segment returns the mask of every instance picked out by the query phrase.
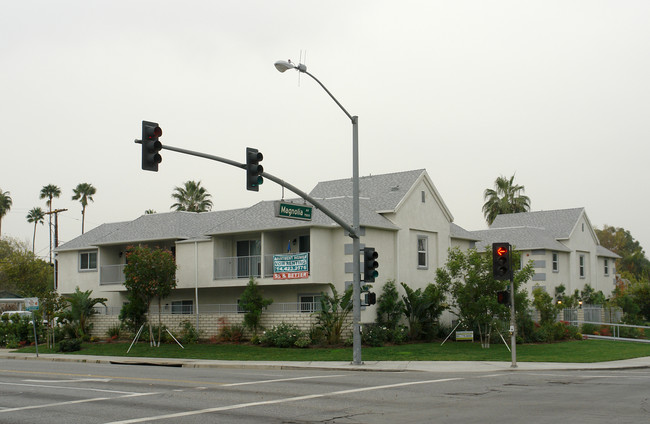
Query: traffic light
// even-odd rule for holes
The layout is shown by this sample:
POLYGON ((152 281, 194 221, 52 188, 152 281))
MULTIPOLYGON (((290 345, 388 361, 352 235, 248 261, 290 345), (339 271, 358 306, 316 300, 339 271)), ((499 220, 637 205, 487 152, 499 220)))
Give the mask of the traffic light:
POLYGON ((263 166, 259 163, 263 158, 263 154, 254 148, 246 147, 246 170, 247 174, 246 187, 248 191, 259 191, 259 187, 263 182, 263 178, 261 174, 263 173, 263 166))
POLYGON ((364 270, 364 275, 363 282, 374 282, 379 274, 377 270, 379 265, 377 261, 378 255, 374 248, 367 247, 363 249, 364 261, 364 265, 363 272, 364 270))
POLYGON ((498 291, 497 294, 497 300, 499 304, 508 305, 510 304, 510 293, 507 289, 503 291, 498 291))
POLYGON ((373 292, 368 292, 366 295, 366 304, 368 305, 372 305, 376 304, 376 294, 373 292))
POLYGON ((142 121, 142 169, 145 170, 157 172, 158 170, 158 165, 163 160, 159 152, 162 148, 162 145, 158 138, 162 135, 162 130, 157 123, 146 121, 142 121))
POLYGON ((511 262, 511 256, 510 254, 511 248, 509 243, 493 243, 492 247, 493 265, 493 277, 498 280, 510 280, 512 275, 511 262))

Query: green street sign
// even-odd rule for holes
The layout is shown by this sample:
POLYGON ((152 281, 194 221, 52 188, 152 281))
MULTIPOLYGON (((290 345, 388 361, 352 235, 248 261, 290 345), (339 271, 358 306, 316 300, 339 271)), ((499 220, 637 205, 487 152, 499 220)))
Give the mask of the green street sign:
POLYGON ((281 202, 275 202, 275 213, 276 217, 288 218, 292 219, 305 220, 312 220, 312 207, 310 206, 300 205, 291 203, 281 202))

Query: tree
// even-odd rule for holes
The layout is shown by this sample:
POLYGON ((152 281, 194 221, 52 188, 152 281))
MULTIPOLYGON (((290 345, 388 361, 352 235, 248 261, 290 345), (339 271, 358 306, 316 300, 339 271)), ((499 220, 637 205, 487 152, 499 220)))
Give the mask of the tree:
POLYGON ((10 192, 8 191, 3 192, 0 187, 0 238, 2 233, 1 230, 1 226, 2 218, 8 213, 11 208, 12 204, 12 199, 10 196, 10 192))
POLYGON ((79 183, 75 189, 73 189, 74 195, 72 196, 72 200, 79 200, 82 206, 82 234, 84 234, 85 210, 88 204, 88 201, 94 201, 93 196, 96 192, 96 188, 92 184, 86 183, 79 183))
POLYGON ((326 339, 329 344, 339 344, 341 338, 343 325, 352 310, 353 304, 351 300, 353 290, 351 285, 343 294, 339 294, 334 285, 330 283, 329 286, 332 294, 321 292, 320 301, 321 309, 316 314, 316 324, 319 329, 323 331, 326 339))
POLYGON ((53 289, 53 275, 51 266, 45 261, 38 258, 29 250, 27 246, 10 238, 5 238, 0 241, 0 290, 6 290, 20 295, 26 297, 43 297, 48 291, 53 289))
POLYGON ((210 211, 213 205, 212 201, 208 200, 211 196, 204 187, 201 187, 201 182, 189 181, 184 183, 184 187, 175 187, 171 197, 177 201, 170 208, 178 211, 201 212, 210 211))
POLYGON ((49 260, 52 264, 52 206, 53 198, 60 198, 61 190, 58 186, 51 184, 44 186, 41 190, 40 195, 40 199, 47 199, 46 203, 48 207, 49 225, 49 260))
POLYGON ((382 292, 377 300, 377 316, 376 321, 379 326, 385 327, 392 332, 392 331, 396 330, 403 313, 404 303, 399 297, 396 285, 394 280, 389 280, 383 287, 382 292))
POLYGON ((433 332, 433 328, 441 314, 448 307, 444 303, 447 286, 446 281, 443 279, 441 284, 428 284, 423 291, 421 287, 413 291, 409 286, 402 282, 401 284, 406 293, 402 298, 404 307, 403 312, 407 318, 409 325, 409 337, 413 340, 420 338, 430 339, 434 336, 433 332))
POLYGON ((522 194, 525 190, 524 186, 514 184, 514 175, 508 179, 502 176, 498 177, 494 184, 494 189, 486 189, 484 192, 484 198, 485 202, 482 208, 484 216, 488 224, 491 225, 497 216, 501 214, 508 214, 513 213, 526 212, 530 210, 530 198, 522 194))
MULTIPOLYGON (((176 286, 175 276, 177 268, 171 251, 140 246, 128 246, 127 251, 127 263, 124 269, 125 279, 125 285, 131 296, 138 297, 146 306, 146 311, 149 311, 151 302, 154 297, 158 297, 158 311, 159 321, 157 346, 159 346, 162 332, 161 312, 162 308, 161 302, 163 298, 167 297, 176 286)), ((148 319, 149 325, 150 343, 154 345, 151 321, 148 319)))
POLYGON ((74 324, 73 329, 76 338, 80 338, 85 340, 89 339, 91 325, 88 321, 91 316, 98 313, 94 308, 97 304, 101 304, 105 306, 106 298, 91 298, 92 290, 82 292, 77 286, 75 292, 66 298, 69 308, 67 312, 67 317, 70 322, 74 324))
POLYGON ((245 312, 243 323, 248 328, 256 335, 260 327, 262 311, 274 302, 272 299, 264 299, 261 290, 252 275, 244 291, 241 296, 239 305, 245 312))
MULTIPOLYGON (((454 312, 465 326, 471 329, 478 329, 481 342, 484 347, 489 347, 489 341, 493 326, 499 321, 503 322, 509 319, 509 308, 497 302, 497 292, 505 289, 510 285, 508 281, 494 280, 493 275, 491 251, 487 253, 481 253, 474 249, 470 249, 465 252, 458 248, 449 249, 447 262, 444 268, 437 268, 436 273, 436 281, 443 286, 448 286, 452 295, 452 303, 454 312)), ((532 261, 518 271, 514 266, 515 306, 516 312, 525 310, 523 303, 526 298, 525 293, 520 293, 523 289, 523 284, 532 278, 534 271, 532 261)), ((512 264, 519 264, 519 254, 513 248, 512 257, 512 264)))
POLYGON ((612 226, 605 225, 602 230, 596 228, 595 231, 601 245, 622 257, 616 261, 616 268, 618 273, 628 272, 638 279, 650 280, 650 263, 642 247, 638 241, 634 239, 630 232, 620 227, 616 228, 612 226))
POLYGON ((43 210, 39 207, 35 207, 31 209, 26 217, 29 223, 34 223, 33 246, 32 253, 36 252, 35 251, 35 240, 37 224, 43 224, 45 215, 43 210))

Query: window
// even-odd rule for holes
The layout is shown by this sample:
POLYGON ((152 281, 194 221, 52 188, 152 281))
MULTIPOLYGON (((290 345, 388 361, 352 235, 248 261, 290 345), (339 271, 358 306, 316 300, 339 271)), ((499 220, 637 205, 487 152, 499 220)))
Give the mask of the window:
POLYGON ((421 191, 421 202, 424 203, 425 203, 425 199, 426 199, 425 195, 425 191, 421 191))
POLYGON ((237 241, 236 245, 237 257, 237 278, 248 278, 251 276, 260 277, 261 273, 261 240, 243 240, 241 241, 237 241))
POLYGON ((417 250, 418 264, 418 268, 428 268, 427 240, 428 241, 427 237, 419 236, 417 240, 417 250))
POLYGON ((585 257, 584 255, 580 255, 579 258, 579 274, 580 278, 585 278, 585 257))
POLYGON ((604 259, 604 275, 607 276, 609 275, 609 264, 608 259, 604 259))
POLYGON ((193 300, 183 300, 181 301, 172 301, 171 304, 172 310, 172 314, 193 314, 193 300))
POLYGON ((81 252, 79 255, 79 270, 86 271, 93 270, 97 270, 97 252, 96 251, 92 252, 81 252))
POLYGON ((320 302, 320 295, 314 295, 308 294, 310 295, 299 295, 299 311, 304 312, 311 313, 316 311, 320 311, 321 307, 320 302))
POLYGON ((557 252, 553 252, 552 255, 552 271, 554 272, 558 272, 559 270, 559 259, 558 254, 557 252))

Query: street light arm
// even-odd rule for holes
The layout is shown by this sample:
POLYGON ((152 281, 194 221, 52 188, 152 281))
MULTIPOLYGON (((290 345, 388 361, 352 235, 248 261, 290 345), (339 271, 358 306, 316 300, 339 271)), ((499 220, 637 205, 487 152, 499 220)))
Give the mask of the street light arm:
MULTIPOLYGON (((302 68, 299 67, 295 69, 297 69, 301 72, 302 72, 308 75, 318 83, 334 101, 353 123, 355 123, 356 118, 352 116, 334 96, 317 78, 306 70, 306 66, 303 71, 302 68)), ((302 64, 298 66, 304 66, 302 64)))

